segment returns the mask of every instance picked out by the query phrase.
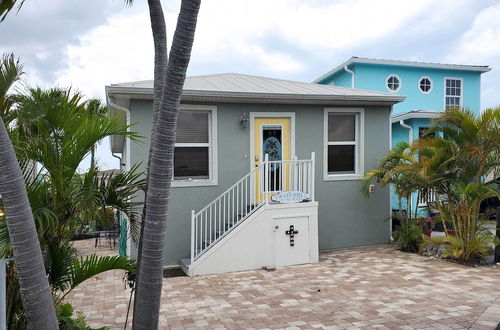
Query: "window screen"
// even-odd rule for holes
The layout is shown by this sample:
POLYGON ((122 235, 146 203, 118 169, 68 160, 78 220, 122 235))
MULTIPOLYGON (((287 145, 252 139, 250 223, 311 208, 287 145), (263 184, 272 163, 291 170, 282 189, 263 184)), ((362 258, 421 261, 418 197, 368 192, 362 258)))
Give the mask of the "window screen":
POLYGON ((328 113, 328 153, 327 157, 328 165, 328 173, 332 174, 355 173, 356 169, 357 137, 357 115, 348 113, 328 113))
POLYGON ((207 111, 183 111, 179 111, 176 136, 176 142, 174 154, 174 179, 178 180, 195 179, 209 179, 210 173, 210 154, 211 146, 209 124, 210 126, 210 113, 207 111))
POLYGON ((174 154, 174 173, 175 179, 209 179, 209 147, 176 147, 174 154))
POLYGON ((208 112, 194 111, 180 111, 178 119, 177 126, 176 143, 209 143, 209 132, 208 128, 209 114, 208 112))

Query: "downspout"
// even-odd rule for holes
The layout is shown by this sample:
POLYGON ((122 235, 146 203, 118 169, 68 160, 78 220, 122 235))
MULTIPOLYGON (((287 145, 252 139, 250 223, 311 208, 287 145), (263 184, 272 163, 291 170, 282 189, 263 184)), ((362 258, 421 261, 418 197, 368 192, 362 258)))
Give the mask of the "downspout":
POLYGON ((349 73, 351 74, 352 78, 351 84, 351 88, 355 88, 355 75, 354 71, 351 70, 347 67, 349 66, 344 66, 344 70, 349 73))
POLYGON ((404 120, 400 120, 399 122, 401 127, 403 127, 409 129, 409 143, 413 142, 413 127, 404 123, 404 120))
POLYGON ((119 156, 112 152, 111 153, 113 157, 118 159, 119 160, 120 170, 121 170, 122 165, 124 168, 126 164, 122 162, 122 157, 119 156))
MULTIPOLYGON (((404 120, 400 120, 399 123, 401 127, 409 129, 409 143, 411 144, 413 141, 413 127, 409 125, 405 124, 404 120)), ((409 203, 408 208, 410 211, 410 216, 411 218, 412 207, 412 203, 413 197, 410 197, 409 199, 409 203)))
MULTIPOLYGON (((126 136, 124 140, 125 145, 125 149, 126 153, 124 161, 118 156, 116 156, 111 152, 113 156, 120 159, 120 170, 123 163, 126 172, 130 170, 130 140, 126 136)), ((106 99, 109 106, 118 110, 125 112, 126 116, 126 120, 127 130, 128 132, 130 129, 130 110, 124 107, 118 105, 110 101, 110 100, 106 92, 106 99)), ((131 246, 132 241, 130 231, 130 226, 127 226, 127 240, 126 255, 131 257, 131 246)))
MULTIPOLYGON (((116 104, 110 101, 110 100, 107 96, 107 102, 109 106, 118 110, 125 112, 126 116, 126 125, 130 127, 130 113, 129 109, 126 108, 116 104)), ((130 170, 130 143, 129 139, 125 138, 125 144, 126 156, 124 160, 125 169, 126 171, 130 170)), ((120 161, 120 165, 122 164, 120 161)), ((116 157, 115 155, 112 156, 116 157)), ((127 130, 129 130, 128 127, 127 130)))

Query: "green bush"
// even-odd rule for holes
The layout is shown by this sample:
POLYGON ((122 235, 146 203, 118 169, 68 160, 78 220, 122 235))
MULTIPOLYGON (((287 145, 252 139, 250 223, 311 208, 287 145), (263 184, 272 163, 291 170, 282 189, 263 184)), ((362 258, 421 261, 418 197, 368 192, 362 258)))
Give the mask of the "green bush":
POLYGON ((399 225, 393 233, 393 236, 397 245, 401 251, 414 253, 419 252, 421 244, 423 243, 423 237, 421 227, 416 224, 412 219, 402 220, 400 227, 399 225))
POLYGON ((81 312, 75 313, 72 305, 68 303, 58 305, 56 311, 59 322, 59 326, 60 330, 104 330, 109 329, 106 327, 92 328, 86 324, 85 318, 81 312))

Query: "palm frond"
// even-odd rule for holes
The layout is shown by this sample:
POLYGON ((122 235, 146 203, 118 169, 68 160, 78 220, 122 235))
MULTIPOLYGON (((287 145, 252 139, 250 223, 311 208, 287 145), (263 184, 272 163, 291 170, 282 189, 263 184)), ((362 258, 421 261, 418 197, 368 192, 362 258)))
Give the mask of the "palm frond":
POLYGON ((124 256, 98 256, 94 254, 86 257, 76 258, 74 259, 70 268, 67 274, 67 279, 64 284, 65 289, 64 293, 60 296, 61 299, 77 286, 86 280, 98 274, 112 270, 116 270, 135 271, 135 262, 134 260, 124 256))
POLYGON ((19 12, 25 1, 26 0, 4 0, 0 1, 0 22, 4 21, 6 17, 9 13, 15 6, 17 3, 17 12, 19 12))
MULTIPOLYGON (((14 119, 13 108, 16 99, 13 95, 9 95, 8 92, 16 81, 18 81, 23 73, 22 69, 23 67, 19 60, 14 58, 14 54, 4 54, 0 62, 0 117, 2 117, 6 126, 9 126, 10 122, 14 119)), ((3 8, 5 5, 3 1, 0 4, 0 16, 3 8)))

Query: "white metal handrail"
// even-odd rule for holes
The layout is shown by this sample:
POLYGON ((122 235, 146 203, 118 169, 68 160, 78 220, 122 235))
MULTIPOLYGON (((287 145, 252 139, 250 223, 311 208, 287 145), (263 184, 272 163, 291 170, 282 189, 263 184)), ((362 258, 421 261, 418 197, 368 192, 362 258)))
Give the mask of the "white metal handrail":
POLYGON ((429 206, 429 204, 437 201, 439 197, 437 193, 431 188, 430 188, 426 190, 421 190, 419 193, 418 203, 418 207, 425 207, 429 206))
POLYGON ((247 218, 255 211, 263 205, 271 202, 271 196, 283 191, 298 190, 309 194, 314 202, 314 176, 315 156, 313 151, 310 159, 298 161, 296 157, 292 160, 269 161, 267 153, 264 158, 264 162, 256 167, 206 206, 196 213, 193 209, 191 215, 191 262, 195 260, 236 226, 247 218))

